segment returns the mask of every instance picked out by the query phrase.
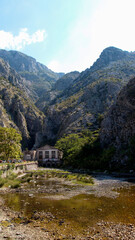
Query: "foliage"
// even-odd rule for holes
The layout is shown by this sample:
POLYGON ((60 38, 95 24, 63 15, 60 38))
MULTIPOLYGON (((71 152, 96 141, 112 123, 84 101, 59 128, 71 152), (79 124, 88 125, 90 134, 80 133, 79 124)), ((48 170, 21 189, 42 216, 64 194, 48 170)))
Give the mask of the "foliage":
POLYGON ((115 152, 115 147, 113 146, 111 146, 107 148, 102 150, 102 152, 100 160, 101 164, 101 170, 103 165, 106 169, 108 169, 110 164, 115 152))
POLYGON ((102 122, 104 118, 104 114, 100 114, 99 112, 97 119, 100 126, 101 125, 101 121, 102 122))
POLYGON ((96 132, 92 132, 88 130, 85 130, 78 134, 71 134, 62 138, 56 142, 56 147, 63 151, 63 156, 64 166, 69 166, 83 168, 87 167, 87 164, 85 160, 89 155, 90 153, 93 158, 93 152, 95 152, 96 142, 98 137, 98 133, 96 132))
POLYGON ((20 142, 22 139, 21 135, 14 129, 12 128, 6 128, 0 127, 0 158, 5 160, 8 161, 10 159, 18 159, 20 158, 22 153, 21 150, 21 146, 20 142))
POLYGON ((69 97, 65 100, 63 100, 59 103, 56 104, 55 107, 58 111, 61 111, 63 109, 75 107, 76 103, 77 105, 78 100, 82 95, 83 92, 80 90, 78 94, 73 95, 69 97))
POLYGON ((72 181, 74 183, 81 184, 90 185, 94 183, 93 178, 89 175, 87 174, 73 173, 70 171, 60 170, 54 169, 56 170, 42 170, 34 171, 30 173, 27 174, 21 178, 21 183, 28 183, 33 179, 38 177, 49 178, 53 178, 57 177, 58 178, 62 178, 68 181, 72 181))
POLYGON ((127 148, 128 163, 128 167, 131 169, 135 169, 135 136, 131 138, 129 142, 129 144, 127 148))
POLYGON ((16 188, 20 187, 20 182, 17 178, 16 180, 17 174, 10 172, 9 175, 8 175, 4 178, 0 177, 0 187, 5 187, 16 188))
POLYGON ((98 131, 91 132, 90 130, 85 130, 80 133, 76 134, 71 134, 62 138, 56 142, 56 147, 63 151, 63 166, 67 166, 69 167, 86 169, 95 170, 102 170, 109 169, 109 163, 114 155, 115 149, 114 147, 110 147, 106 149, 101 149, 99 139, 99 135, 98 131))

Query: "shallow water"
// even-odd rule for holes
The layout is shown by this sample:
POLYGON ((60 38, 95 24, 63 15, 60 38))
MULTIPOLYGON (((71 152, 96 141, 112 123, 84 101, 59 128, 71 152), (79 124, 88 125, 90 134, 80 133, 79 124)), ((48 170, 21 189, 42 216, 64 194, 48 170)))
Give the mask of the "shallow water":
MULTIPOLYGON (((63 228, 63 231, 73 230, 77 232, 83 230, 88 227, 94 226, 97 222, 105 221, 119 223, 130 223, 135 224, 135 186, 129 186, 125 188, 119 186, 119 194, 116 198, 104 197, 98 197, 93 194, 81 194, 68 199, 61 200, 57 200, 51 199, 51 194, 45 193, 36 194, 24 193, 14 193, 6 194, 2 195, 5 201, 5 205, 6 205, 16 211, 23 211, 24 215, 31 219, 33 219, 34 214, 38 212, 42 218, 42 216, 46 217, 38 220, 42 226, 45 226, 50 229, 54 228, 58 230, 63 228), (50 198, 47 197, 50 195, 50 198)), ((51 189, 57 187, 60 183, 53 181, 43 181, 39 179, 38 182, 32 183, 29 184, 29 188, 33 188, 35 183, 35 189, 38 185, 42 186, 44 184, 51 189)))

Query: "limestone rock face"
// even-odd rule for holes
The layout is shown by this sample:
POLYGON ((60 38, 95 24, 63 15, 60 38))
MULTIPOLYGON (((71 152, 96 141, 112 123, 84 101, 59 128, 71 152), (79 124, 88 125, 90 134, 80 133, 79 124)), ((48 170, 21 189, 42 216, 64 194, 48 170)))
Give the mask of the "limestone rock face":
MULTIPOLYGON (((100 127, 99 122, 100 115, 104 115, 115 102, 120 91, 128 82, 135 74, 135 54, 120 50, 116 48, 111 47, 104 50, 101 54, 99 58, 90 69, 87 69, 78 75, 78 77, 74 79, 70 85, 58 94, 53 98, 50 97, 52 92, 50 90, 49 94, 44 94, 44 98, 41 98, 38 102, 37 106, 45 113, 46 117, 44 128, 46 129, 44 132, 45 138, 50 138, 57 139, 65 134, 81 131, 83 127, 84 128, 88 128, 91 130, 95 130, 100 127), (49 105, 46 107, 46 103, 49 105)), ((55 83, 61 82, 61 78, 55 83)), ((66 74, 62 79, 66 78, 66 74)))
POLYGON ((130 53, 114 47, 109 47, 105 49, 104 49, 101 54, 99 58, 93 65, 91 68, 92 72, 93 71, 100 69, 104 67, 106 67, 112 62, 113 62, 117 61, 122 60, 127 57, 128 58, 132 56, 130 55, 134 56, 134 53, 133 55, 130 53))
POLYGON ((112 144, 117 148, 115 149, 119 149, 123 146, 127 146, 129 143, 132 137, 135 136, 135 78, 131 79, 128 84, 121 90, 119 94, 116 102, 110 109, 102 123, 100 140, 101 138, 101 144, 104 146, 109 146, 107 145, 112 144))
POLYGON ((0 58, 1 58, 8 63, 11 67, 13 69, 24 79, 24 83, 25 87, 29 90, 29 98, 30 96, 32 100, 37 100, 42 94, 44 92, 51 89, 53 84, 62 76, 65 74, 60 73, 56 73, 47 68, 46 66, 42 64, 37 62, 35 59, 20 52, 11 50, 13 51, 0 50, 0 58))
POLYGON ((38 63, 35 59, 20 52, 11 50, 11 51, 2 50, 1 48, 0 53, 0 57, 4 60, 9 63, 10 66, 18 72, 24 72, 22 71, 29 72, 38 73, 39 71, 41 72, 45 71, 47 73, 45 74, 49 74, 53 76, 57 79, 59 78, 59 74, 57 73, 55 73, 49 69, 44 65, 40 63, 38 63))
MULTIPOLYGON (((126 140, 130 135, 129 130, 133 124, 131 122, 128 126, 128 120, 125 109, 127 107, 126 102, 123 106, 118 104, 116 111, 116 101, 120 102, 120 98, 117 99, 121 90, 135 75, 135 54, 132 52, 127 52, 113 47, 109 47, 102 52, 98 60, 93 65, 93 66, 80 73, 75 71, 64 75, 52 72, 52 71, 42 64, 36 62, 36 60, 21 53, 16 51, 10 51, 0 50, 0 64, 0 125, 7 126, 13 126, 20 130, 22 134, 24 147, 30 148, 39 146, 40 144, 51 143, 55 144, 56 140, 63 136, 65 134, 80 132, 84 128, 92 130, 97 130, 100 126, 100 119, 107 114, 108 110, 111 117, 106 117, 103 124, 107 126, 102 128, 101 137, 103 143, 105 146, 109 140, 109 143, 114 142, 115 145, 120 145, 121 141, 126 144, 125 138, 126 140), (117 116, 119 120, 116 120, 117 126, 112 127, 115 123, 114 112, 116 112, 115 117, 117 116), (121 130, 122 124, 125 124, 123 128, 128 130, 121 130), (123 122, 126 118, 127 125, 123 122)), ((133 114, 132 110, 127 110, 129 111, 133 114)), ((133 128, 131 132, 134 134, 133 128)), ((127 101, 127 94, 122 96, 126 96, 127 101)))
POLYGON ((16 71, 11 68, 8 63, 4 62, 1 58, 0 61, 0 125, 4 127, 13 127, 19 130, 22 134, 23 139, 22 144, 23 148, 27 147, 31 148, 35 142, 37 132, 42 132, 42 127, 44 116, 44 114, 39 111, 33 103, 28 97, 28 93, 27 90, 23 84, 23 80, 16 71))
POLYGON ((54 86, 53 89, 58 91, 62 91, 69 87, 73 82, 77 77, 78 79, 78 77, 80 73, 76 71, 72 72, 66 74, 57 81, 54 86))
POLYGON ((66 74, 56 81, 56 83, 55 83, 50 91, 44 92, 40 98, 35 102, 37 103, 35 103, 38 108, 42 111, 44 110, 45 106, 54 100, 54 101, 58 98, 56 97, 60 98, 60 96, 66 88, 67 90, 69 86, 73 84, 74 80, 78 77, 80 73, 76 71, 73 72, 71 72, 66 74))

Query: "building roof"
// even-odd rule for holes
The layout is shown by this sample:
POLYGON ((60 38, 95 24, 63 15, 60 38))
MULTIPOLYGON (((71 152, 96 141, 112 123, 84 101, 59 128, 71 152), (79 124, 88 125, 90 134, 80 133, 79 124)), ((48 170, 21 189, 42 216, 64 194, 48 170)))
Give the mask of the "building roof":
POLYGON ((54 150, 52 149, 57 150, 58 150, 58 149, 54 147, 49 145, 44 145, 46 146, 43 146, 37 149, 38 150, 54 150))

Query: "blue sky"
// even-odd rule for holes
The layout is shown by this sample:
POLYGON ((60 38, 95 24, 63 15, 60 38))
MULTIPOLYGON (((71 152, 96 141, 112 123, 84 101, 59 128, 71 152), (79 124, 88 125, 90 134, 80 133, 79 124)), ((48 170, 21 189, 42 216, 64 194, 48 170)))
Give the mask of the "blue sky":
POLYGON ((15 49, 33 57, 38 61, 46 65, 53 70, 59 72, 69 72, 75 70, 82 71, 89 67, 98 57, 101 52, 105 47, 112 46, 118 47, 124 50, 133 51, 135 50, 135 35, 134 30, 135 16, 134 12, 135 6, 135 0, 55 0, 1 0, 0 3, 1 7, 0 22, 0 48, 8 50, 15 49))

